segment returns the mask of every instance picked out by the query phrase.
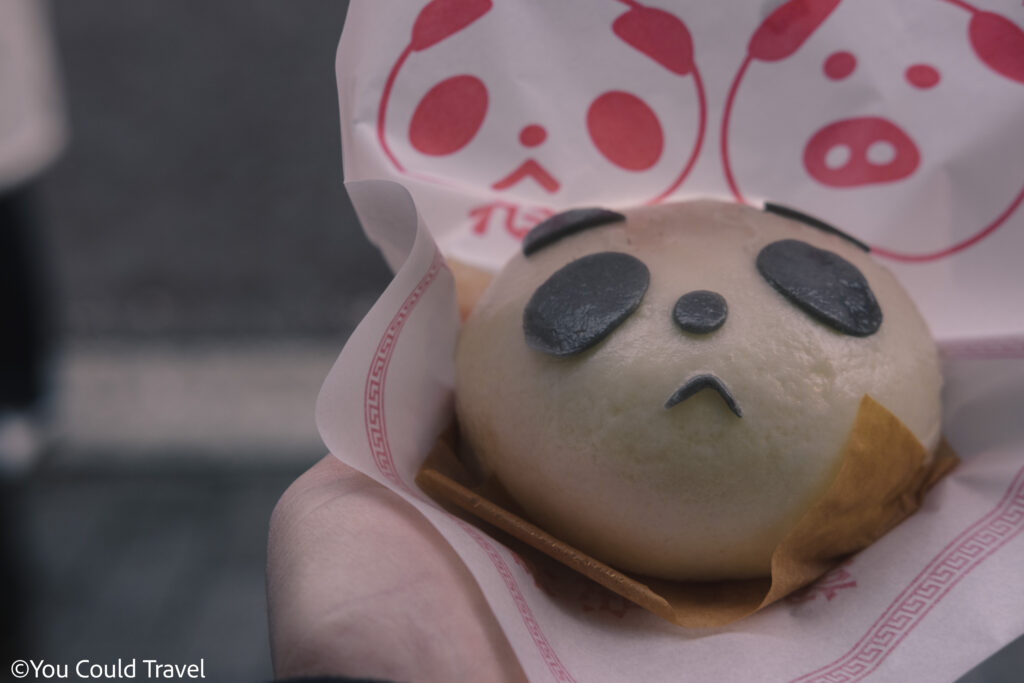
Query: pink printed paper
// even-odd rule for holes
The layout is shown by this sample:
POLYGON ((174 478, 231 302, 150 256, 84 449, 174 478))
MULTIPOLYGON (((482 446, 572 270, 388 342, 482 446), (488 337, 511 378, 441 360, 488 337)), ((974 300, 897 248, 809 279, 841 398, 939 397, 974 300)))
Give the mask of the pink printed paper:
POLYGON ((623 206, 710 195, 759 205, 768 199, 825 219, 870 244, 911 290, 940 342, 960 345, 984 342, 989 354, 1024 356, 1024 299, 1008 294, 1021 289, 1017 263, 1024 250, 1024 38, 1024 5, 992 0, 796 0, 761 3, 637 2, 633 0, 563 0, 557 3, 438 0, 428 3, 353 3, 337 59, 347 179, 393 179, 408 187, 445 256, 488 269, 500 268, 530 227, 554 211, 578 205, 623 206))
POLYGON ((599 0, 492 2, 488 0, 437 0, 411 3, 352 3, 337 58, 346 178, 363 227, 396 271, 396 278, 353 335, 326 382, 318 404, 318 424, 330 452, 398 492, 424 513, 458 552, 476 578, 531 680, 951 681, 1024 631, 1024 435, 1018 418, 1024 398, 1024 286, 1018 263, 1024 247, 1024 6, 1012 2, 943 0, 794 0, 768 3, 599 0), (922 510, 872 546, 792 598, 727 628, 699 632, 676 627, 563 574, 547 575, 474 528, 443 513, 414 486, 414 474, 451 415, 452 357, 457 326, 452 280, 441 256, 495 270, 517 249, 524 232, 552 212, 579 205, 624 206, 700 196, 787 204, 828 221, 866 241, 912 292, 946 352, 945 433, 964 463, 929 495, 922 510))

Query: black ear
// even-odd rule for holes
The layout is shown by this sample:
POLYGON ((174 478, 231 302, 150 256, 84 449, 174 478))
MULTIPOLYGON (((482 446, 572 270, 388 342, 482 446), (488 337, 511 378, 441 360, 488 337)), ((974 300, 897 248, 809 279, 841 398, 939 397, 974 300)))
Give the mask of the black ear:
POLYGON ((863 251, 870 252, 870 247, 866 244, 829 224, 819 219, 791 208, 782 205, 769 202, 765 202, 764 206, 764 210, 799 222, 845 239, 863 251))
POLYGON ((882 312, 864 276, 853 264, 834 253, 798 240, 787 239, 771 243, 762 249, 756 259, 757 268, 762 277, 786 298, 814 318, 840 332, 859 337, 870 336, 878 330, 882 322, 882 312))
POLYGON ((527 345, 538 351, 559 357, 577 354, 595 345, 609 334, 637 309, 649 285, 649 271, 643 263, 631 255, 615 252, 601 252, 583 257, 562 267, 537 289, 525 307, 523 315, 523 329, 527 345))
POLYGON ((524 238, 522 242, 522 252, 526 257, 543 248, 567 236, 586 229, 606 224, 625 220, 625 216, 616 212, 599 208, 580 208, 566 211, 551 216, 534 227, 524 238))

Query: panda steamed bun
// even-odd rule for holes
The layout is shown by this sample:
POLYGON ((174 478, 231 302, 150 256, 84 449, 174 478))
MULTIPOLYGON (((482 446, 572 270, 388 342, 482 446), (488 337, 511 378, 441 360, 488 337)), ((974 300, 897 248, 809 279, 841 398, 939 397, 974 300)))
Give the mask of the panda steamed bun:
POLYGON ((854 241, 807 217, 780 209, 796 218, 715 201, 697 201, 618 212, 582 208, 551 217, 527 235, 520 253, 498 274, 466 322, 458 343, 456 401, 462 434, 484 470, 499 480, 532 521, 554 535, 618 569, 669 579, 733 579, 768 575, 771 551, 835 476, 862 397, 867 394, 894 413, 932 453, 939 441, 941 376, 936 348, 924 321, 897 280, 854 241))

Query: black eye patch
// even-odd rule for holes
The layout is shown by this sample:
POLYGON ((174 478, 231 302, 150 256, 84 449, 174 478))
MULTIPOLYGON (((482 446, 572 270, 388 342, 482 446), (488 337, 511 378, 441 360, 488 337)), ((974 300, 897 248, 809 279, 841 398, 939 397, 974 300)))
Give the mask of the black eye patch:
POLYGON ((521 245, 524 256, 528 256, 545 247, 567 236, 586 229, 606 224, 625 220, 625 216, 616 212, 599 208, 580 208, 562 212, 548 218, 537 225, 524 237, 521 245))
POLYGON ((865 278, 855 266, 835 253, 817 248, 799 240, 787 239, 771 243, 762 249, 756 259, 757 269, 769 284, 797 306, 816 319, 843 333, 860 337, 869 336, 878 330, 882 321, 882 312, 865 278))
POLYGON ((523 328, 527 346, 538 351, 560 357, 577 354, 595 345, 610 333, 637 309, 648 287, 650 278, 648 268, 636 258, 627 254, 614 252, 601 252, 583 257, 564 266, 557 271, 534 292, 523 312, 523 328))

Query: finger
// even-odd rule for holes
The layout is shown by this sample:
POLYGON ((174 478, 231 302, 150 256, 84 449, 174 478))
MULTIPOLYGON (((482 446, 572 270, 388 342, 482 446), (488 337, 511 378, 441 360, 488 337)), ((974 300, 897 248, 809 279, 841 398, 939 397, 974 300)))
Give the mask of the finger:
POLYGON ((389 490, 329 456, 297 480, 282 497, 272 517, 268 551, 268 595, 273 659, 278 676, 323 673, 381 677, 396 680, 522 680, 523 674, 508 643, 474 579, 450 546, 417 510, 389 490))

